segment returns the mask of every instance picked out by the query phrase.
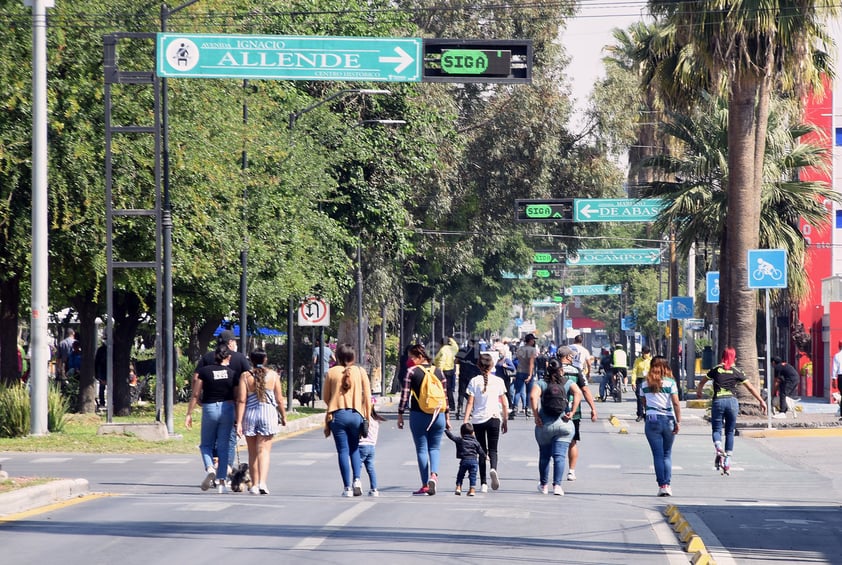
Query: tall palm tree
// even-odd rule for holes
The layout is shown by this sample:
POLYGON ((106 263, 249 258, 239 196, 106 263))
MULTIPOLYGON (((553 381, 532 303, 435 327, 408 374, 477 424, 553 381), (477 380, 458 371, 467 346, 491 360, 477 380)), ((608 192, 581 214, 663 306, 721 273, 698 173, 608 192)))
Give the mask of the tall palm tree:
POLYGON ((677 70, 702 66, 706 74, 679 72, 671 76, 670 86, 693 96, 700 81, 710 85, 725 81, 728 99, 728 178, 726 192, 726 210, 722 261, 726 267, 721 270, 720 343, 732 345, 752 376, 758 376, 752 360, 757 358, 756 335, 756 293, 748 288, 748 274, 744 264, 748 250, 759 246, 764 168, 770 99, 773 89, 799 94, 804 89, 821 90, 820 73, 829 71, 829 48, 833 43, 825 30, 825 22, 840 11, 835 0, 703 0, 693 1, 649 0, 650 11, 667 25, 675 42, 668 45, 678 64, 677 70))

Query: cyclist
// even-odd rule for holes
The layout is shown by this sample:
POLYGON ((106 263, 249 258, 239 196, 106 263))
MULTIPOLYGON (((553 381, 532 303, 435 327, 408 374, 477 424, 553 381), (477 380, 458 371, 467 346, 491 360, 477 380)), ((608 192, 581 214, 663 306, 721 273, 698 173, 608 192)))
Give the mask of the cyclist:
POLYGON ((612 357, 611 353, 607 347, 603 347, 601 350, 601 354, 599 363, 603 376, 600 385, 599 393, 600 401, 605 401, 612 373, 612 357))
POLYGON ((621 375, 623 387, 625 388, 627 381, 628 360, 626 352, 625 352, 621 343, 616 343, 612 358, 612 374, 620 373, 621 375))

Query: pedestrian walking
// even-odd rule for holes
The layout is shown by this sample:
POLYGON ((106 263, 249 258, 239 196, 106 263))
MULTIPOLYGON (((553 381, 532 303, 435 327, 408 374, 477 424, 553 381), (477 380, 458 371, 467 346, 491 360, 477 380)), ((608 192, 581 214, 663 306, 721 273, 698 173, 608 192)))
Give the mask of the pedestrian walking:
POLYGON ((572 420, 574 414, 578 409, 582 399, 581 390, 572 380, 565 378, 561 370, 561 365, 557 359, 550 359, 548 363, 545 379, 536 383, 530 394, 530 403, 533 411, 535 427, 534 434, 539 450, 539 478, 538 491, 542 494, 548 494, 550 481, 549 474, 550 463, 554 464, 552 481, 553 495, 564 496, 562 485, 568 448, 575 433, 575 427, 572 420))
POLYGON ((492 373, 495 365, 492 356, 484 352, 479 358, 478 365, 482 374, 472 379, 467 388, 468 401, 463 422, 472 424, 474 434, 483 452, 478 461, 478 467, 480 476, 481 492, 487 492, 488 486, 486 467, 486 454, 490 464, 490 482, 492 490, 498 490, 500 485, 498 470, 498 447, 500 434, 508 432, 507 423, 508 406, 505 385, 502 379, 492 373))
POLYGON ((452 407, 456 405, 455 403, 456 385, 456 355, 459 350, 458 344, 453 337, 443 338, 440 341, 440 346, 433 363, 437 367, 442 370, 447 380, 447 398, 448 406, 452 407))
POLYGON ((226 344, 220 342, 214 351, 214 363, 199 368, 193 382, 192 394, 188 405, 185 423, 186 429, 192 429, 192 413, 197 404, 201 403, 202 409, 200 450, 206 475, 201 484, 201 490, 207 490, 216 484, 219 494, 226 493, 226 481, 229 462, 229 452, 227 448, 231 437, 234 424, 234 385, 236 374, 230 366, 231 352, 226 344), (217 454, 219 464, 214 469, 213 458, 214 450, 217 454))
POLYGON ((479 458, 485 458, 486 454, 482 447, 474 435, 474 428, 471 423, 467 422, 462 424, 460 431, 461 437, 457 437, 448 429, 445 430, 447 437, 456 443, 456 455, 460 462, 459 468, 457 472, 455 494, 460 496, 462 492, 462 486, 466 473, 469 477, 469 489, 467 496, 471 497, 475 496, 477 481, 477 474, 479 466, 479 458))
POLYGON ((652 453, 656 479, 659 487, 658 496, 672 496, 671 483, 671 454, 675 436, 679 432, 681 417, 678 389, 667 360, 659 355, 652 360, 646 376, 640 387, 640 396, 644 405, 645 421, 645 434, 652 453))
POLYGON ((417 463, 422 485, 413 495, 436 495, 441 441, 445 429, 450 429, 446 397, 443 393, 446 388, 446 378, 440 369, 434 368, 423 344, 416 344, 409 350, 409 357, 414 366, 407 372, 398 411, 398 429, 404 429, 404 413, 409 410, 409 424, 416 452, 417 463), (434 410, 432 414, 425 411, 429 394, 436 391, 441 392, 444 397, 443 408, 439 411, 434 410), (438 384, 432 379, 438 379, 438 384))
POLYGON ((651 350, 649 346, 643 346, 641 350, 641 356, 635 359, 632 371, 633 382, 637 403, 636 422, 640 422, 645 417, 645 408, 644 397, 641 392, 641 388, 646 379, 652 361, 651 350))
POLYGON ((336 351, 337 365, 329 369, 323 390, 323 399, 327 406, 325 421, 325 438, 333 434, 343 486, 341 495, 345 497, 360 496, 362 492, 360 476, 361 472, 361 459, 359 444, 363 419, 370 419, 371 405, 371 388, 369 378, 364 369, 355 364, 355 356, 354 347, 349 344, 340 344, 336 351))
MULTIPOLYGON (((588 387, 588 380, 573 363, 575 352, 571 346, 560 346, 556 352, 561 365, 561 370, 563 377, 570 380, 577 385, 582 395, 583 400, 588 404, 592 421, 596 422, 598 417, 594 399, 588 387)), ((567 451, 568 461, 567 481, 576 481, 576 465, 578 460, 579 450, 578 446, 581 439, 581 431, 580 426, 582 415, 581 407, 583 403, 579 402, 577 409, 573 411, 572 422, 574 426, 574 433, 567 451)))
POLYGON ((249 464, 249 471, 253 484, 250 490, 251 494, 269 495, 267 483, 270 461, 270 456, 273 436, 279 431, 279 418, 281 425, 286 425, 286 417, 283 394, 279 375, 274 371, 266 367, 267 355, 264 350, 258 348, 251 352, 249 358, 254 368, 241 374, 237 394, 236 417, 236 432, 238 436, 245 436, 248 450, 249 464))
POLYGON ((737 397, 737 385, 742 384, 760 404, 762 412, 766 414, 766 404, 756 389, 749 381, 747 375, 735 366, 736 356, 735 348, 727 347, 723 351, 721 363, 710 370, 700 381, 697 387, 697 398, 702 398, 704 385, 709 380, 713 381, 713 394, 711 408, 711 415, 712 437, 715 449, 715 457, 714 466, 724 474, 729 474, 734 444, 734 439, 737 417, 739 413, 739 403, 737 397), (723 445, 723 428, 725 436, 723 445))
POLYGON ((517 366, 514 385, 514 392, 512 402, 512 418, 517 412, 519 402, 523 408, 523 413, 527 418, 529 415, 528 397, 531 390, 538 352, 537 348, 535 347, 536 339, 532 333, 525 335, 524 342, 517 350, 516 354, 517 362, 517 366))
POLYGON ((377 412, 375 406, 372 405, 368 431, 365 436, 360 438, 359 447, 361 462, 368 475, 370 483, 370 488, 368 495, 372 497, 379 497, 378 485, 375 467, 375 457, 376 445, 379 433, 379 423, 387 420, 377 412))

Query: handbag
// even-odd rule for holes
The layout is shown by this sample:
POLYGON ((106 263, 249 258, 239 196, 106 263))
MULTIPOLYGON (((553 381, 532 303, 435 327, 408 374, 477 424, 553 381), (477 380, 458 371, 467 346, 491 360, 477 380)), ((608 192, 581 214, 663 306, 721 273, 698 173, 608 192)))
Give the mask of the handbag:
POLYGON ((370 424, 369 419, 365 418, 363 418, 360 429, 360 437, 363 438, 367 438, 369 433, 369 428, 370 424))

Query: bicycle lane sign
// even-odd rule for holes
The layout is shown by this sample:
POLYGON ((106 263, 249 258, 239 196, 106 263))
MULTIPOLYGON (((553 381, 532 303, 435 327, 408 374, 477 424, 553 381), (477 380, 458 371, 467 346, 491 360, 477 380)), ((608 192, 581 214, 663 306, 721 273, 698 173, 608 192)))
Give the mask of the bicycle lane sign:
POLYGON ((719 303, 720 287, 720 275, 719 271, 710 271, 706 273, 706 303, 719 303))
POLYGON ((754 249, 748 251, 748 260, 747 264, 748 276, 748 288, 753 289, 764 289, 787 288, 788 284, 787 263, 786 251, 782 249, 754 249))

